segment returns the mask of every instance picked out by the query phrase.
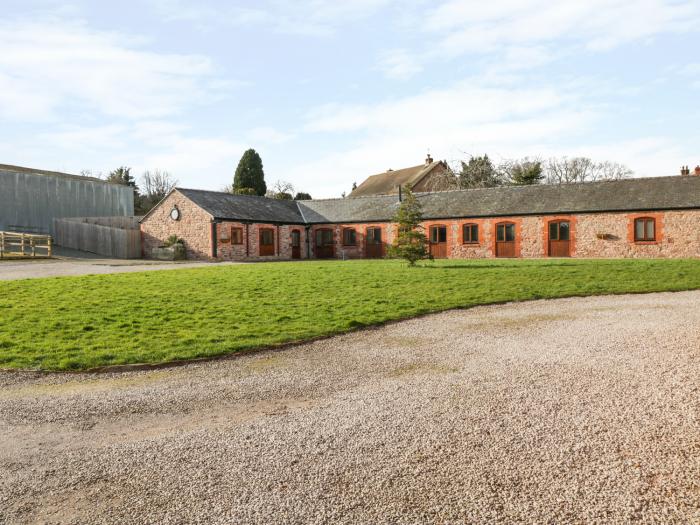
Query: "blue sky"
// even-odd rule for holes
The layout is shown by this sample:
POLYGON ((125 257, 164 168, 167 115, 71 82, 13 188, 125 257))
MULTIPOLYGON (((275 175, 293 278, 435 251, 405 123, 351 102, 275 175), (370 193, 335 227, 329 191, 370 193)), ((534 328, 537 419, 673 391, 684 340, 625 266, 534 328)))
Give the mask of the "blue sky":
POLYGON ((242 151, 253 146, 262 156, 268 184, 281 178, 316 197, 336 197, 370 174, 421 163, 429 149, 433 157, 453 161, 484 152, 496 159, 527 156, 581 155, 626 163, 639 176, 676 174, 682 164, 700 165, 700 1, 628 0, 533 0, 453 1, 323 0, 228 2, 145 0, 140 2, 0 0, 0 162, 73 172, 106 172, 121 165, 131 166, 137 176, 147 169, 167 169, 186 187, 219 189, 230 182, 242 151))

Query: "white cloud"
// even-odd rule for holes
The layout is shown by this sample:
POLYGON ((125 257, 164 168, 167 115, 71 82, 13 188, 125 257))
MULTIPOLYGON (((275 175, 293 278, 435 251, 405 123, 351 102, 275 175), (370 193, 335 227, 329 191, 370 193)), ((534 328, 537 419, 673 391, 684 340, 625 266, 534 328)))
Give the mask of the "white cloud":
POLYGON ((248 134, 249 138, 252 142, 256 143, 279 144, 287 142, 295 137, 295 135, 291 133, 286 133, 272 127, 264 126, 253 128, 248 134))
POLYGON ((255 8, 235 6, 209 6, 202 3, 189 3, 183 0, 150 0, 154 7, 167 20, 183 20, 191 22, 200 30, 207 31, 222 25, 238 27, 252 25, 263 26, 274 32, 294 35, 315 36, 327 36, 333 33, 343 24, 368 17, 382 7, 390 3, 390 0, 272 0, 256 2, 255 8))
POLYGON ((58 111, 68 110, 74 118, 91 116, 96 113, 104 116, 137 119, 160 117, 177 114, 185 107, 214 95, 208 82, 213 79, 213 64, 204 56, 156 53, 141 49, 145 41, 131 35, 114 32, 100 32, 92 30, 80 23, 70 23, 62 19, 56 21, 0 23, 0 116, 9 119, 26 121, 55 118, 58 111))
POLYGON ((605 49, 665 32, 679 32, 693 29, 700 15, 700 7, 693 1, 645 0, 562 0, 554 3, 544 0, 496 0, 487 4, 474 0, 452 0, 437 7, 427 17, 427 27, 429 31, 445 34, 440 43, 440 51, 456 55, 468 52, 486 52, 495 50, 504 45, 530 45, 560 40, 583 44, 591 49, 605 49))
POLYGON ((378 67, 389 78, 405 80, 421 72, 423 68, 419 61, 418 57, 405 50, 398 49, 384 52, 380 57, 378 67))

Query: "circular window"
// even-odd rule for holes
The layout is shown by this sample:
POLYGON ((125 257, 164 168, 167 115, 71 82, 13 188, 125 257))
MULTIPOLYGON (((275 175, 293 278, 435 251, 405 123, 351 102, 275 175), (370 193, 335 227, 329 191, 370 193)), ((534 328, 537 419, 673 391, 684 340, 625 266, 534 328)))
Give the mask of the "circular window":
POLYGON ((180 219, 181 215, 181 214, 178 208, 177 207, 173 207, 170 213, 170 218, 173 220, 177 221, 180 219))

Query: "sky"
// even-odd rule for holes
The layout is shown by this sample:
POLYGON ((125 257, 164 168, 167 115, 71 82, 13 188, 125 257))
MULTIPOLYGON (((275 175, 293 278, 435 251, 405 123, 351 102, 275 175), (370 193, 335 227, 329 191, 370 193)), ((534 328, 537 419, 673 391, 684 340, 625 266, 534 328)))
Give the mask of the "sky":
POLYGON ((251 147, 261 153, 268 185, 282 179, 315 197, 337 197, 373 173, 421 164, 429 151, 434 158, 454 162, 486 153, 496 161, 521 157, 582 156, 625 163, 638 176, 674 175, 682 165, 700 165, 700 0, 445 0, 334 0, 228 2, 171 0, 103 1, 0 0, 0 163, 77 173, 84 170, 103 175, 122 165, 129 166, 137 177, 146 170, 161 169, 173 174, 180 186, 218 190, 231 183, 241 153, 251 147))

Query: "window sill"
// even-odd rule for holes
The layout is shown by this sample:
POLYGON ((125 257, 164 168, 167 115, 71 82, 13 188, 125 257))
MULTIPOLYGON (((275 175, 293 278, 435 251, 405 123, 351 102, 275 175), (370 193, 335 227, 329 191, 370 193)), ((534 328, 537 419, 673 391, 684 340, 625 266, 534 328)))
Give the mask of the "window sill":
POLYGON ((357 247, 357 244, 344 244, 341 246, 346 247, 350 247, 354 248, 357 247))
POLYGON ((655 240, 653 241, 639 241, 635 240, 634 243, 634 244, 639 245, 654 245, 659 244, 659 242, 655 240))
POLYGON ((479 246, 482 244, 479 242, 463 242, 462 244, 465 246, 479 246))

